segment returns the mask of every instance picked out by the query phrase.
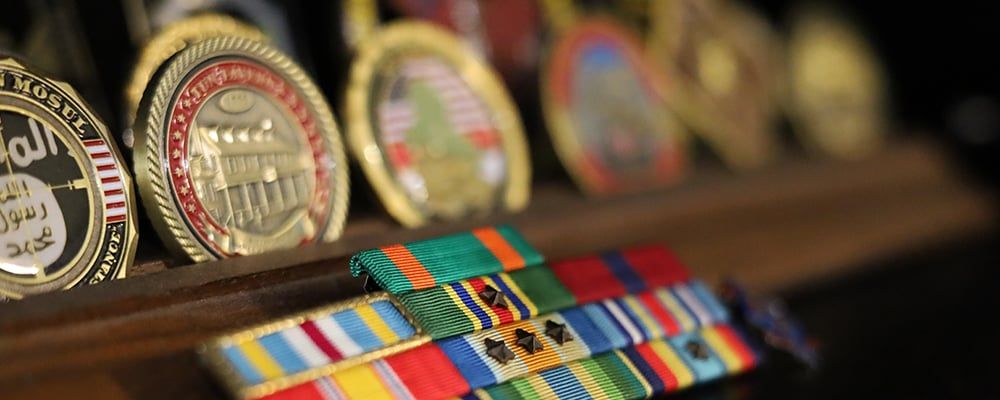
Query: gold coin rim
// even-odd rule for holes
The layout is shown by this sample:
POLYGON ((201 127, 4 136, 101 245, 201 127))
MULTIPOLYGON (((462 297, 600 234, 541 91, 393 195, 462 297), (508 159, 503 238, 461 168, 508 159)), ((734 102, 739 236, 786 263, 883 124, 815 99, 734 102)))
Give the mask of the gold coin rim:
POLYGON ((389 171, 385 157, 378 145, 370 117, 369 98, 378 62, 388 53, 403 50, 419 49, 444 59, 482 100, 494 116, 494 121, 500 134, 508 169, 501 207, 507 211, 516 212, 526 207, 530 196, 531 169, 525 135, 517 108, 496 72, 477 56, 455 35, 430 23, 414 21, 403 21, 389 24, 360 44, 356 58, 352 65, 346 98, 347 140, 352 153, 389 214, 403 225, 409 227, 421 226, 435 217, 415 207, 389 171), (365 157, 369 149, 378 156, 365 157))
POLYGON ((840 10, 831 5, 806 5, 793 10, 790 32, 787 39, 786 61, 787 71, 784 108, 793 132, 806 150, 840 159, 858 159, 875 152, 884 144, 891 124, 889 113, 891 102, 885 67, 883 61, 872 45, 869 38, 840 10), (875 131, 876 136, 867 138, 867 143, 857 143, 844 147, 829 144, 824 135, 811 129, 814 125, 815 115, 806 108, 801 106, 802 102, 795 84, 800 62, 807 57, 808 50, 802 50, 808 46, 799 42, 815 42, 812 37, 802 37, 805 26, 817 23, 824 24, 828 28, 851 38, 858 51, 846 56, 853 64, 862 59, 861 64, 867 64, 873 68, 871 72, 878 82, 877 86, 869 90, 877 91, 879 111, 878 121, 873 121, 882 128, 875 131))
MULTIPOLYGON (((589 196, 602 196, 622 193, 622 191, 610 191, 601 189, 590 175, 584 171, 583 152, 577 131, 570 117, 571 111, 557 105, 548 84, 552 81, 554 52, 560 44, 579 29, 588 29, 590 25, 595 24, 614 29, 629 41, 628 45, 647 63, 650 82, 659 88, 660 93, 669 93, 669 87, 662 72, 651 61, 641 46, 641 42, 631 29, 606 15, 594 14, 575 19, 572 24, 560 31, 548 44, 539 69, 539 87, 542 109, 546 127, 553 146, 561 164, 579 189, 589 196)), ((662 105, 664 122, 673 129, 679 151, 684 157, 684 163, 676 178, 666 186, 678 184, 693 167, 693 156, 690 146, 690 134, 670 105, 666 94, 661 101, 662 105)), ((625 192, 643 190, 635 188, 626 188, 625 192)))
MULTIPOLYGON (((325 144, 335 166, 331 174, 330 214, 324 232, 318 232, 314 242, 331 242, 341 237, 346 219, 349 197, 349 175, 343 143, 330 107, 318 88, 301 67, 285 54, 269 44, 237 36, 217 36, 187 47, 160 67, 150 83, 156 85, 144 95, 134 127, 136 139, 133 155, 133 163, 137 177, 140 197, 154 228, 168 249, 175 254, 186 256, 196 263, 220 259, 195 236, 175 201, 173 190, 163 172, 163 161, 167 157, 161 145, 167 133, 163 131, 163 119, 167 115, 172 98, 191 70, 210 58, 225 56, 248 58, 265 66, 281 76, 296 89, 315 116, 315 120, 320 133, 326 140, 325 144)), ((279 250, 275 248, 261 251, 279 250)))
POLYGON ((173 56, 192 44, 217 36, 236 36, 267 43, 269 38, 258 28, 226 15, 213 13, 204 13, 170 23, 148 41, 142 48, 125 87, 125 113, 128 127, 133 124, 141 100, 149 82, 159 67, 173 56))
MULTIPOLYGON (((128 271, 134 262, 138 240, 138 232, 135 194, 133 190, 133 178, 129 171, 125 160, 107 126, 97 115, 91 107, 73 87, 67 83, 53 79, 31 70, 16 58, 0 56, 0 68, 8 68, 30 76, 47 85, 58 89, 70 100, 77 104, 79 110, 93 125, 95 131, 106 144, 117 166, 127 209, 125 224, 125 234, 122 239, 119 268, 117 275, 105 277, 105 280, 120 279, 126 277, 128 271)), ((57 290, 65 290, 73 287, 80 283, 86 274, 101 265, 101 258, 96 248, 91 265, 80 268, 79 275, 57 290)), ((20 293, 0 288, 0 301, 5 297, 16 300, 28 295, 36 295, 41 293, 20 293)), ((100 229, 101 236, 97 238, 87 238, 83 247, 93 246, 96 241, 102 243, 107 229, 106 221, 100 229)), ((96 190, 101 190, 97 175, 86 175, 88 184, 96 186, 96 190)), ((47 106, 28 99, 43 110, 48 110, 47 106)), ((69 269, 77 269, 78 265, 72 265, 69 269)), ((82 261, 78 258, 73 261, 78 264, 82 261)), ((106 198, 102 192, 100 198, 106 198)))
POLYGON ((677 24, 667 20, 666 9, 677 6, 677 2, 693 2, 715 25, 715 36, 720 37, 739 51, 745 52, 744 43, 733 38, 740 22, 731 19, 746 18, 751 11, 748 7, 718 0, 662 0, 649 3, 650 27, 646 40, 646 47, 652 61, 662 70, 671 76, 675 99, 670 103, 685 124, 691 127, 693 133, 706 143, 727 167, 737 170, 749 170, 772 163, 777 157, 780 147, 776 130, 778 113, 777 100, 764 84, 760 93, 742 94, 738 96, 765 96, 772 105, 762 112, 762 125, 757 137, 745 139, 759 143, 760 152, 755 152, 731 141, 733 137, 746 136, 745 129, 720 115, 714 96, 706 92, 694 78, 686 76, 673 67, 673 55, 668 49, 674 47, 669 42, 679 37, 677 24), (734 7, 745 7, 740 11, 734 7))

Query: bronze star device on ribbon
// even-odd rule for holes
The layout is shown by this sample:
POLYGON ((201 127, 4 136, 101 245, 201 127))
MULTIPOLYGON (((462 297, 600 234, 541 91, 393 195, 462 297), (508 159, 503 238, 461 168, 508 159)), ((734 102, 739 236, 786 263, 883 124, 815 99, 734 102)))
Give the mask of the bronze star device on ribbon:
POLYGON ((218 36, 190 45, 159 67, 138 109, 134 159, 144 205, 166 246, 198 262, 232 256, 254 254, 339 238, 347 211, 348 175, 343 148, 328 104, 303 70, 281 52, 264 43, 236 36, 218 36))
POLYGON ((0 301, 124 277, 134 257, 137 236, 131 178, 106 127, 77 93, 65 83, 51 80, 32 71, 13 59, 0 56, 0 301))

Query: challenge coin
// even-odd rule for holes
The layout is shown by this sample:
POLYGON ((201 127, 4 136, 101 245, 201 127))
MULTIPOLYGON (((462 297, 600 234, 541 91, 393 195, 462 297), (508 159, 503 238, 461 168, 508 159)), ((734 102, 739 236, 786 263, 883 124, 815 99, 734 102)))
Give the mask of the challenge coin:
POLYGON ((516 108, 498 77, 454 35, 429 23, 417 22, 401 22, 387 25, 361 47, 352 68, 347 99, 348 137, 351 149, 389 213, 406 226, 417 226, 434 219, 451 220, 488 214, 500 210, 519 210, 525 206, 529 197, 530 168, 524 136, 516 108))
POLYGON ((687 163, 686 134, 684 128, 669 110, 664 76, 645 57, 637 39, 625 28, 609 20, 598 18, 580 19, 562 31, 551 49, 543 69, 540 85, 546 123, 558 156, 569 173, 583 190, 592 194, 605 194, 643 190, 675 183, 681 178, 687 163))
POLYGON ((671 103, 685 123, 709 145, 725 164, 733 168, 740 169, 758 167, 773 161, 778 150, 777 138, 774 133, 777 108, 774 87, 766 65, 758 62, 760 55, 754 54, 754 43, 766 38, 750 38, 755 32, 746 30, 747 24, 725 16, 738 17, 747 13, 728 12, 729 5, 716 0, 665 0, 650 2, 652 18, 648 47, 655 61, 659 63, 674 84, 676 95, 671 103))
MULTIPOLYGON (((127 126, 132 126, 141 99, 149 81, 156 69, 172 56, 190 45, 214 36, 238 36, 260 41, 269 40, 261 31, 254 27, 227 16, 219 14, 201 14, 173 22, 167 25, 143 46, 127 84, 125 94, 127 126)), ((126 146, 132 146, 134 138, 132 132, 126 132, 125 142, 126 146)))
POLYGON ((871 153, 880 146, 889 127, 888 114, 888 98, 884 72, 873 49, 850 23, 828 8, 799 9, 793 20, 788 48, 789 99, 787 105, 794 130, 807 147, 838 157, 855 158, 871 153))
POLYGON ((44 292, 65 289, 123 277, 134 256, 137 237, 131 179, 105 125, 71 87, 64 83, 51 80, 30 70, 12 58, 0 58, 0 298, 16 299, 44 292))
POLYGON ((198 262, 234 256, 255 254, 338 238, 342 230, 348 203, 348 177, 343 148, 329 105, 303 70, 284 54, 265 43, 235 36, 217 36, 187 47, 158 68, 142 101, 136 126, 135 166, 144 207, 167 247, 198 262))

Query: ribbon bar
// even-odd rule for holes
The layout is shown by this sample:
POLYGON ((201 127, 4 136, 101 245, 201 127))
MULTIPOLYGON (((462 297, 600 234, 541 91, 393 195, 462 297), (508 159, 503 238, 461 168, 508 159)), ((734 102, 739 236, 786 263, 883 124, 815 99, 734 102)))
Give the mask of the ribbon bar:
POLYGON ((393 294, 398 295, 418 290, 431 288, 479 276, 512 271, 543 263, 543 258, 513 227, 502 225, 494 227, 487 227, 453 235, 401 244, 390 245, 357 253, 350 259, 350 269, 355 278, 365 272, 383 289, 393 294))

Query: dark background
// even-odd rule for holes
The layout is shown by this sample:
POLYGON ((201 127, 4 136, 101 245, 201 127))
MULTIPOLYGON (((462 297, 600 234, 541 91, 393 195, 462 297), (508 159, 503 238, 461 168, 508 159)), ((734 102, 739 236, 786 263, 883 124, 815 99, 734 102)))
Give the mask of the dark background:
MULTIPOLYGON (((819 341, 825 363, 812 372, 775 353, 767 367, 743 377, 687 391, 682 397, 703 399, 804 398, 1000 398, 996 376, 1000 371, 1000 329, 994 324, 1000 307, 1000 234, 968 238, 885 260, 855 275, 782 293, 792 310, 819 341)), ((995 58, 996 41, 1000 36, 1000 1, 897 2, 852 0, 837 2, 867 34, 882 57, 890 78, 898 136, 916 135, 933 137, 953 150, 954 159, 979 180, 997 186, 1000 177, 1000 65, 995 58)), ((119 1, 0 0, 0 28, 16 46, 37 15, 49 15, 70 31, 69 39, 53 41, 53 46, 87 50, 81 62, 63 74, 81 90, 116 133, 121 131, 120 94, 136 51, 126 31, 119 1)), ((335 3, 299 0, 280 3, 293 24, 304 66, 313 73, 333 104, 339 100, 348 54, 329 33, 335 3)), ((781 32, 789 11, 799 1, 763 0, 747 3, 764 12, 781 32)), ((519 97, 526 125, 540 126, 531 89, 511 88, 519 97)), ((361 204, 373 202, 353 201, 352 214, 361 204)), ((561 172, 548 172, 556 180, 561 172)))
MULTIPOLYGON (((1000 3, 991 1, 899 2, 845 0, 831 2, 852 17, 880 54, 889 74, 899 134, 923 134, 938 137, 957 151, 957 158, 978 174, 996 182, 1000 165, 1000 68, 994 53, 996 39, 1000 37, 1000 3)), ((73 65, 58 72, 77 86, 117 133, 121 131, 120 94, 135 57, 136 47, 129 39, 121 2, 110 0, 84 1, 62 0, 3 0, 0 15, 0 31, 13 38, 13 44, 0 42, 2 51, 18 53, 18 46, 39 16, 50 17, 61 31, 50 42, 73 65)), ((331 31, 336 31, 337 1, 291 0, 276 3, 291 21, 298 55, 307 70, 312 71, 333 104, 339 101, 349 55, 331 31)), ((736 0, 747 4, 765 14, 781 33, 785 30, 789 12, 803 0, 736 0)), ((537 116, 531 89, 514 87, 528 127, 537 116)), ((596 9, 614 7, 614 0, 588 0, 596 9)), ((383 15, 387 20, 399 16, 383 6, 383 15)))

